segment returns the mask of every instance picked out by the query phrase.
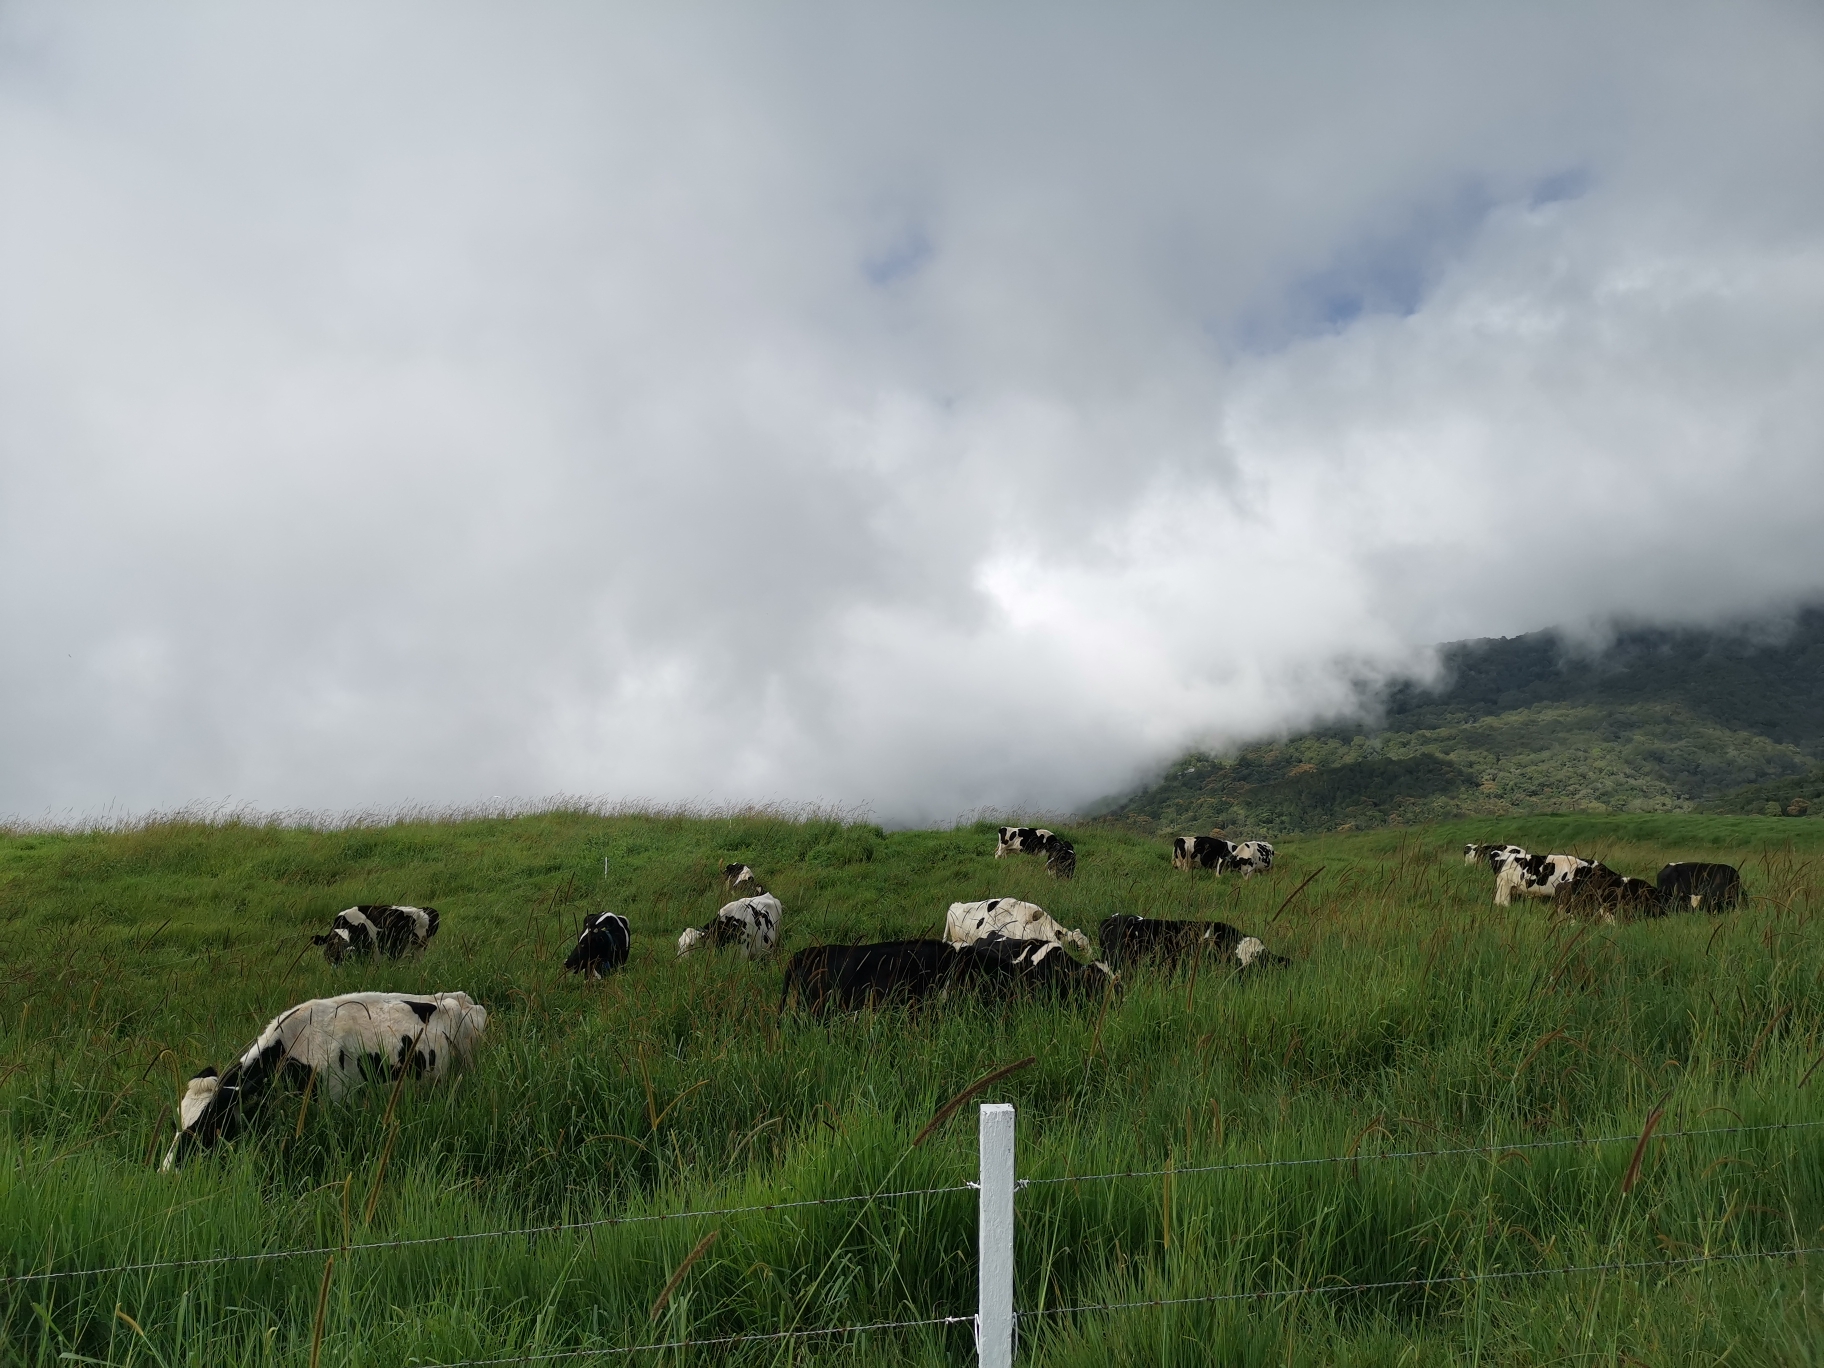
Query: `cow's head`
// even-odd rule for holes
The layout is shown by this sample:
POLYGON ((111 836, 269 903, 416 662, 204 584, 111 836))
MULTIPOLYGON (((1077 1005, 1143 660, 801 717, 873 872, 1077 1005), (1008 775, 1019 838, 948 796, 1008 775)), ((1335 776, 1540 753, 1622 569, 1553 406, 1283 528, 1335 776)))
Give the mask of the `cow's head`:
POLYGON ((344 957, 349 954, 352 944, 351 932, 343 928, 336 928, 329 933, 312 937, 312 944, 322 946, 325 960, 332 965, 339 964, 344 957))
POLYGON ((1060 939, 1084 954, 1089 954, 1091 949, 1089 939, 1082 931, 1066 928, 1060 931, 1060 939))
POLYGON ((208 1067, 188 1081, 178 1106, 178 1131, 161 1165, 161 1172, 172 1172, 184 1154, 199 1147, 205 1147, 216 1139, 223 1126, 222 1108, 217 1104, 221 1094, 221 1080, 214 1067, 208 1067))
POLYGON ((677 955, 682 958, 704 939, 704 932, 699 928, 692 927, 685 930, 679 937, 677 955))

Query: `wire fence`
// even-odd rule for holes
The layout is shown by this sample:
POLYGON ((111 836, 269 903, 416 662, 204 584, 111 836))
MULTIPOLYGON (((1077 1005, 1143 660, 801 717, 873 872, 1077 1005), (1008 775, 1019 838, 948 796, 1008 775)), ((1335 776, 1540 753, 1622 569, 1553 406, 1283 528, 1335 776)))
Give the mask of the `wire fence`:
MULTIPOLYGON (((368 1252, 512 1238, 533 1239, 628 1225, 711 1219, 981 1192, 991 1183, 986 1165, 981 1182, 704 1209, 617 1216, 485 1230, 70 1269, 12 1273, 0 1278, 0 1287, 313 1257, 346 1256, 368 1252)), ((1824 1254, 1824 1246, 1797 1246, 1771 1250, 1706 1253, 1645 1260, 1621 1260, 1555 1267, 1492 1270, 1370 1282, 1345 1282, 1038 1308, 1018 1314, 1026 1320, 1170 1307, 1391 1292, 1600 1273, 1638 1272, 1757 1260, 1790 1259, 1824 1254)), ((1240 1161, 1231 1163, 1014 1179, 1010 1169, 1005 1178, 1011 1189, 1347 1164, 1506 1155, 1624 1143, 1667 1142, 1812 1130, 1824 1126, 1824 1119, 1510 1142, 1416 1150, 1392 1150, 1240 1161)), ((695 1348, 726 1349, 772 1341, 804 1340, 970 1323, 981 1329, 978 1315, 949 1315, 842 1326, 756 1332, 616 1346, 593 1346, 447 1361, 426 1368, 477 1368, 514 1363, 551 1362, 695 1348)))
POLYGON ((722 1208, 595 1218, 588 1220, 437 1235, 212 1256, 191 1259, 143 1262, 84 1269, 19 1273, 0 1278, 0 1286, 71 1279, 309 1257, 341 1256, 373 1251, 516 1237, 532 1238, 625 1225, 710 1218, 958 1193, 972 1190, 972 1183, 940 1187, 800 1200, 722 1208))
MULTIPOLYGON (((1382 1151, 1290 1159, 1271 1159, 1165 1169, 1132 1170, 1086 1175, 1072 1175, 1018 1180, 1020 1188, 1094 1182, 1265 1169, 1454 1157, 1493 1153, 1503 1156, 1516 1153, 1641 1141, 1639 1132, 1596 1137, 1580 1137, 1549 1141, 1497 1142, 1475 1146, 1426 1150, 1382 1151)), ((1707 1136, 1718 1136, 1805 1129, 1824 1126, 1824 1119, 1748 1126, 1687 1129, 1667 1132, 1655 1131, 1651 1139, 1662 1141, 1707 1136)))

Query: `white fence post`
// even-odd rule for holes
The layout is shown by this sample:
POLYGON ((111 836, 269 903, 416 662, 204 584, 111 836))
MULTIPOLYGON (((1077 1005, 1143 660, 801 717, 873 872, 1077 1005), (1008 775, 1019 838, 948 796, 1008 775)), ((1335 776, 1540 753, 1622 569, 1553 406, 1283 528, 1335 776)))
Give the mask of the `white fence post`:
POLYGON ((981 1104, 979 1111, 980 1179, 979 1186, 979 1296, 975 1331, 981 1368, 1012 1368, 1015 1327, 1013 1304, 1014 1270, 1015 1110, 1011 1104, 981 1104))

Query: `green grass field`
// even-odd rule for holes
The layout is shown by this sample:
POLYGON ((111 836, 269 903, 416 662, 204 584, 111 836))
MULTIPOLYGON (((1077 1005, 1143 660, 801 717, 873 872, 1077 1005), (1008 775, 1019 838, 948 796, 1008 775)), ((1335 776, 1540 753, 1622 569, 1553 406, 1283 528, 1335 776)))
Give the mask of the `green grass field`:
MULTIPOLYGON (((897 832, 826 822, 556 814, 324 831, 177 822, 109 833, 0 835, 0 1274, 61 1271, 957 1185, 976 1172, 973 1106, 915 1150, 910 1142, 945 1102, 990 1069, 1032 1054, 1038 1062, 983 1095, 1019 1105, 1019 1171, 1029 1179, 1356 1153, 1362 1162, 1041 1185, 1019 1195, 1018 1304, 1023 1311, 1824 1246, 1824 1127, 1654 1141, 1625 1192, 1635 1142, 1382 1161, 1375 1154, 1594 1136, 1633 1136, 1663 1099, 1662 1132, 1824 1120, 1824 957, 1820 934, 1824 823, 1694 816, 1530 818, 1285 841, 1274 873, 1248 882, 1173 872, 1165 841, 1080 827, 1078 879, 1055 885, 1035 859, 994 860, 992 828, 897 832), (817 1023, 776 1016, 784 955, 806 944, 939 934, 951 900, 1026 896, 1088 932, 1113 911, 1229 920, 1297 961, 1273 975, 1129 976, 1120 1000, 1073 1008, 1037 1003, 893 1011, 817 1023), (246 1136, 170 1176, 157 1173, 182 1080, 206 1064, 226 1065, 282 1007, 355 988, 466 989, 492 1013, 477 1066, 443 1088, 376 1089, 333 1107, 281 1095, 246 1136), (1495 909, 1489 873, 1461 865, 1462 840, 1497 838, 1590 854, 1647 878, 1669 857, 1741 863, 1754 903, 1733 915, 1578 929, 1536 905, 1495 909), (719 906, 719 866, 748 860, 786 906, 784 939, 774 963, 673 955, 676 934, 719 906), (422 960, 332 971, 306 942, 341 906, 379 900, 437 905, 444 930, 422 960), (582 913, 607 907, 633 920, 633 961, 602 983, 570 982, 559 970, 582 913)), ((24 1364, 310 1363, 374 1365, 443 1362, 966 1314, 975 1310, 975 1202, 968 1192, 377 1249, 322 1256, 0 1284, 0 1361, 24 1364), (688 1251, 718 1232, 656 1319, 648 1311, 688 1251)), ((1040 1364, 1824 1363, 1817 1259, 1752 1260, 1025 1318, 1021 1361, 1040 1364)), ((961 1363, 973 1357, 967 1325, 632 1354, 637 1363, 961 1363)))

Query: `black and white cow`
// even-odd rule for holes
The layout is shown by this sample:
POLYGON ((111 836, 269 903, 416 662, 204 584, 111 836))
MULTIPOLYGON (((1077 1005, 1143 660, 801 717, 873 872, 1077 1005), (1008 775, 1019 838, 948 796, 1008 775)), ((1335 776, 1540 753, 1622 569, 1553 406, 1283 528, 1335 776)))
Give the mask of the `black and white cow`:
POLYGON ((1099 930, 1101 953, 1118 970, 1147 959, 1171 966, 1201 956, 1245 970, 1255 965, 1277 967, 1291 964, 1288 958, 1268 952, 1262 941, 1222 922, 1154 919, 1120 913, 1103 920, 1099 930))
POLYGON ((1467 843, 1464 849, 1464 863, 1469 866, 1484 863, 1492 864, 1498 854, 1510 857, 1524 857, 1527 852, 1522 848, 1515 845, 1496 843, 1467 843))
POLYGON ((1041 828, 1004 826, 999 829, 996 855, 997 859, 1009 854, 1036 854, 1045 857, 1047 870, 1057 879, 1071 879, 1074 875, 1076 864, 1076 854, 1072 843, 1048 829, 1041 828))
POLYGON ((752 893, 764 892, 750 866, 739 863, 732 863, 725 866, 723 870, 724 889, 728 892, 734 892, 745 889, 752 893))
POLYGON ((824 945, 805 948, 793 954, 787 964, 780 1007, 782 1013, 795 999, 799 1008, 818 1016, 832 1009, 849 1010, 884 1006, 897 1002, 916 1003, 945 987, 955 963, 956 949, 943 940, 908 940, 855 946, 824 945))
POLYGON ((361 905, 338 912, 329 933, 313 937, 311 943, 322 946, 325 960, 334 965, 348 958, 368 958, 377 953, 392 958, 425 949, 439 930, 439 913, 435 908, 392 905, 361 905))
POLYGON ((706 940, 714 950, 738 945, 747 959, 757 959, 771 953, 777 944, 782 914, 781 904, 773 894, 763 892, 731 902, 722 907, 711 922, 700 928, 688 928, 679 936, 677 956, 682 957, 706 940))
POLYGON ((996 859, 1009 854, 1042 854, 1048 852, 1051 842, 1056 839, 1054 832, 1042 828, 1003 826, 999 828, 996 859))
POLYGON ((1083 932, 1061 926, 1039 905, 1011 898, 998 898, 979 902, 953 903, 946 914, 945 941, 953 945, 968 945, 991 935, 998 935, 1011 940, 1027 940, 1067 944, 1086 954, 1090 952, 1090 942, 1083 932))
POLYGON ((1274 857, 1274 847, 1265 841, 1253 840, 1239 843, 1215 836, 1182 836, 1174 839, 1172 863, 1179 870, 1208 869, 1220 874, 1230 869, 1240 869, 1245 877, 1271 869, 1274 857))
POLYGON ((992 934, 970 944, 957 947, 949 976, 962 989, 984 998, 1003 998, 1010 995, 1076 998, 1101 993, 1117 985, 1117 976, 1109 965, 1096 961, 1086 965, 1076 962, 1057 942, 1014 939, 992 934))
POLYGON ((1223 838, 1211 836, 1181 836, 1174 839, 1172 861, 1173 867, 1180 870, 1209 869, 1220 872, 1231 858, 1235 848, 1234 843, 1223 838))
POLYGON ((1514 895, 1543 899, 1551 899, 1559 886, 1570 881, 1579 869, 1589 867, 1593 862, 1568 854, 1533 855, 1522 851, 1517 854, 1497 852, 1489 858, 1497 878, 1493 903, 1503 906, 1509 905, 1514 895))
POLYGON ((1740 873, 1735 867, 1718 863, 1692 862, 1674 862, 1666 865, 1657 873, 1656 886, 1671 901, 1686 901, 1691 909, 1719 911, 1738 906, 1744 896, 1740 873))
POLYGON ((1275 853, 1273 846, 1264 841, 1251 840, 1235 844, 1230 862, 1231 866, 1241 870, 1246 878, 1257 872, 1265 872, 1271 869, 1275 853))
POLYGON ((172 1171, 187 1150, 209 1147, 250 1121, 276 1083, 300 1086, 315 1073, 321 1097, 334 1102, 365 1082, 392 1080, 404 1072, 437 1079, 469 1060, 486 1027, 487 1011, 460 991, 423 995, 381 992, 359 992, 304 1002, 275 1017, 242 1056, 222 1074, 210 1067, 190 1079, 179 1102, 178 1131, 161 1167, 172 1171))
POLYGON ((1594 917, 1610 923, 1665 916, 1670 900, 1660 889, 1644 880, 1622 875, 1599 862, 1586 862, 1553 890, 1554 908, 1570 918, 1594 917))
POLYGON ((626 918, 612 912, 602 912, 586 918, 577 943, 563 965, 566 972, 580 972, 593 979, 600 979, 604 974, 627 964, 630 948, 630 927, 626 918))

